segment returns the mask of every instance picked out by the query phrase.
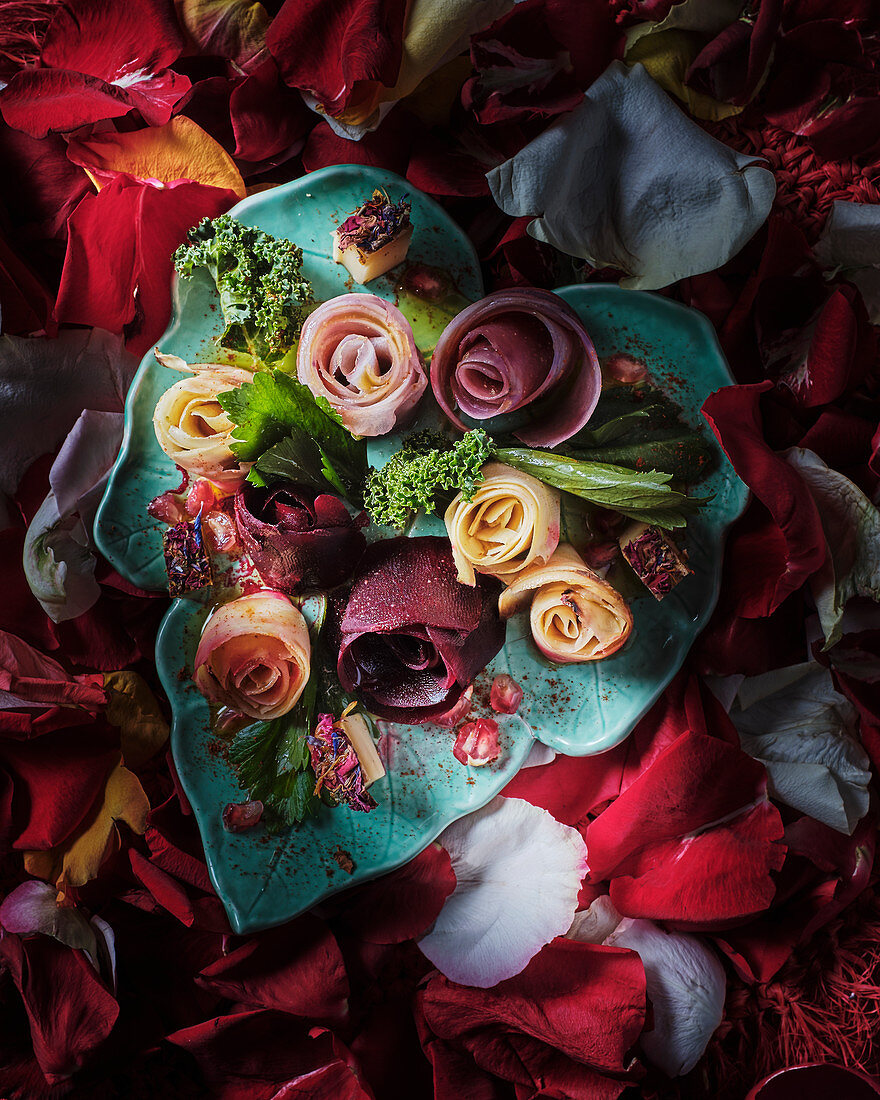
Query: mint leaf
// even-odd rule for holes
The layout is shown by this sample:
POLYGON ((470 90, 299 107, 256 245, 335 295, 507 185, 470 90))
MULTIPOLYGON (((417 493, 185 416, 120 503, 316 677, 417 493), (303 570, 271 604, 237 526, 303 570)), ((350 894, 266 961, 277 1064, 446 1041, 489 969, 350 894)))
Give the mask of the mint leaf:
POLYGON ((579 497, 593 504, 616 511, 632 519, 669 529, 686 526, 686 517, 697 512, 702 500, 685 495, 669 486, 671 475, 660 471, 637 472, 618 466, 595 462, 589 462, 549 452, 517 448, 496 450, 492 455, 496 460, 523 471, 551 486, 579 497))

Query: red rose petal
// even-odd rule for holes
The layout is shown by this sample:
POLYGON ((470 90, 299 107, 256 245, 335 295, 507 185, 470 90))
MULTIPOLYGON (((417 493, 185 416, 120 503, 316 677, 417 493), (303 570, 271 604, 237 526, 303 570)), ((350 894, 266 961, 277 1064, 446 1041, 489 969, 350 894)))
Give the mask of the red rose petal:
POLYGON ((758 617, 770 614, 825 563, 826 545, 819 514, 803 479, 767 445, 764 439, 760 410, 760 396, 772 388, 772 383, 765 382, 754 385, 726 387, 710 395, 703 406, 703 414, 718 438, 739 475, 771 513, 785 543, 785 564, 764 577, 764 584, 744 597, 740 612, 747 617, 758 617))
POLYGON ((781 867, 786 849, 778 842, 784 833, 779 812, 767 801, 765 768, 735 746, 702 734, 687 732, 676 740, 606 809, 586 829, 591 881, 609 880, 612 902, 626 916, 666 920, 678 927, 704 926, 748 918, 768 907, 776 890, 769 873, 781 867))
MULTIPOLYGON (((268 28, 266 43, 287 85, 313 93, 326 112, 334 117, 349 109, 363 107, 377 85, 394 87, 401 63, 406 0, 342 0, 331 5, 319 0, 287 0, 268 28)), ((373 109, 369 104, 366 115, 373 109)))
POLYGON ((8 934, 0 938, 0 955, 24 1001, 30 1025, 34 1053, 49 1084, 59 1084, 85 1064, 109 1035, 118 1016, 119 1006, 83 953, 69 948, 46 936, 36 936, 27 940, 8 934))
MULTIPOLYGON (((417 998, 417 1009, 423 1020, 428 1057, 432 1033, 462 1055, 468 1054, 479 1066, 510 1082, 551 1095, 614 1099, 627 1087, 624 1079, 610 1080, 606 1073, 622 1079, 630 1065, 630 1051, 645 1022, 645 975, 640 959, 633 952, 557 939, 542 950, 521 974, 487 990, 459 986, 438 974, 432 977, 417 998)), ((447 1061, 440 1069, 447 1074, 451 1067, 460 1081, 463 1077, 461 1063, 450 1067, 447 1061)))
POLYGON ((338 944, 326 924, 315 916, 307 914, 281 928, 249 937, 242 945, 203 969, 196 983, 240 1004, 255 1008, 274 1009, 307 1019, 340 1021, 346 1016, 349 987, 344 963, 338 944))
POLYGON ((88 728, 80 727, 73 737, 69 729, 59 729, 28 741, 0 741, 0 759, 14 782, 13 812, 16 823, 15 848, 23 850, 52 848, 69 837, 94 811, 96 801, 103 792, 107 777, 119 758, 118 732, 101 719, 88 728))
POLYGON ((205 217, 215 217, 238 201, 234 191, 183 181, 157 186, 121 173, 97 194, 85 197, 68 220, 69 237, 55 315, 63 322, 93 325, 116 333, 131 325, 127 347, 138 356, 144 354, 160 335, 170 315, 172 260, 174 249, 183 242, 189 229, 205 217))
POLYGON ((378 944, 398 944, 418 937, 434 923, 446 899, 455 888, 456 880, 448 853, 435 842, 402 867, 372 882, 348 891, 339 901, 339 911, 346 924, 359 939, 378 944))
POLYGON ((166 1042, 187 1052, 195 1060, 209 1095, 217 1100, 295 1100, 373 1100, 358 1080, 355 1061, 345 1047, 329 1032, 316 1028, 310 1032, 287 1014, 273 1011, 251 1011, 216 1017, 167 1035, 166 1042))

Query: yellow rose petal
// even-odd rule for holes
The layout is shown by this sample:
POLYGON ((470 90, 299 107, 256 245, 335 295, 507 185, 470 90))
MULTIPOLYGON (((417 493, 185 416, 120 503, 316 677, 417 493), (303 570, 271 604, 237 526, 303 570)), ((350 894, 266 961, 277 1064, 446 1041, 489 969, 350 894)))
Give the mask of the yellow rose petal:
POLYGON ((24 853, 24 868, 30 874, 54 882, 62 893, 70 886, 81 886, 96 877, 103 862, 118 838, 116 822, 123 821, 137 834, 145 833, 150 804, 138 778, 119 762, 108 777, 103 796, 89 820, 73 837, 49 851, 29 851, 24 853))
POLYGON ((147 762, 168 741, 169 729, 156 698, 144 679, 137 673, 129 671, 118 671, 104 674, 104 685, 108 698, 106 717, 112 725, 119 727, 124 763, 136 768, 147 762))
POLYGON ((83 167, 98 189, 110 181, 116 173, 126 173, 142 180, 150 179, 166 182, 184 179, 215 187, 231 189, 242 198, 246 193, 245 184, 232 158, 217 141, 194 122, 183 116, 177 116, 166 124, 126 133, 109 132, 95 135, 86 141, 72 140, 68 146, 68 157, 75 163, 83 167))

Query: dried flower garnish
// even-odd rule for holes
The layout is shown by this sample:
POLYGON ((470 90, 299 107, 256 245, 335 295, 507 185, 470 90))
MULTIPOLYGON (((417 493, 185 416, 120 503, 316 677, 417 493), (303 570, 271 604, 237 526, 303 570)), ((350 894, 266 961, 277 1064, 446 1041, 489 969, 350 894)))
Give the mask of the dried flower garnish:
POLYGON ((338 246, 341 252, 353 246, 363 253, 373 253, 385 246, 410 224, 411 205, 404 195, 398 203, 393 203, 384 191, 376 189, 372 197, 346 219, 337 231, 338 246))
POLYGON ((356 810, 368 812, 376 807, 377 803, 365 790, 365 777, 359 758, 343 726, 344 719, 334 720, 330 714, 319 714, 314 732, 308 736, 307 741, 312 767, 316 775, 315 795, 325 792, 338 803, 344 803, 356 810))
POLYGON ((176 524, 163 534, 163 546, 170 596, 175 598, 211 585, 214 581, 211 560, 203 539, 201 514, 190 523, 185 521, 176 524))
POLYGON ((668 534, 656 527, 643 524, 635 524, 627 528, 619 539, 621 552, 641 580, 658 601, 670 592, 693 571, 686 565, 686 552, 679 549, 668 534))

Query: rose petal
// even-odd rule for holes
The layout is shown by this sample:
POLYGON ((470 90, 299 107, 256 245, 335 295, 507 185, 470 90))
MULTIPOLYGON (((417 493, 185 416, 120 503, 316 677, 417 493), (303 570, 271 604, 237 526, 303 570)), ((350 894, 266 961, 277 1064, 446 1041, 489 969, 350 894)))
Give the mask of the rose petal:
POLYGON ((769 510, 779 531, 778 539, 784 542, 784 556, 772 574, 765 577, 763 587, 744 594, 739 613, 749 617, 760 617, 775 611, 787 596, 796 590, 824 564, 826 554, 824 534, 820 517, 806 483, 786 461, 772 450, 765 440, 760 403, 761 396, 773 387, 771 382, 763 382, 755 385, 726 387, 710 395, 703 405, 703 414, 718 438, 739 475, 769 510))
POLYGON ((435 842, 403 867, 370 883, 347 892, 342 900, 343 912, 346 922, 360 939, 377 944, 395 944, 416 938, 434 923, 446 900, 455 888, 456 880, 447 851, 435 842))
POLYGON ((338 944, 326 924, 314 916, 308 914, 278 929, 251 937, 241 945, 203 969, 196 981, 198 985, 244 1006, 277 1010, 305 1018, 342 1021, 346 1014, 349 986, 344 963, 338 944))
POLYGON ((164 125, 122 133, 112 132, 96 134, 86 139, 72 139, 68 146, 68 158, 86 170, 99 190, 121 172, 142 182, 153 180, 169 182, 185 179, 209 186, 234 191, 239 198, 244 198, 246 193, 244 182, 231 157, 213 137, 186 116, 177 116, 164 125))
POLYGON ((611 266, 629 275, 623 285, 638 289, 656 289, 698 272, 714 270, 736 253, 766 219, 776 190, 772 174, 756 164, 756 158, 737 153, 710 138, 675 107, 639 64, 631 69, 615 61, 591 87, 580 106, 487 176, 494 199, 507 214, 538 216, 528 229, 533 236, 598 267, 611 266))
POLYGON ((842 633, 841 622, 848 601, 858 596, 880 602, 880 512, 857 486, 842 474, 830 468, 808 449, 791 448, 784 457, 805 481, 821 520, 828 549, 828 559, 820 572, 813 576, 811 586, 825 640, 825 650, 839 641, 842 633))
POLYGON ((200 53, 223 58, 233 62, 247 72, 265 48, 266 31, 271 20, 263 4, 254 0, 176 0, 176 9, 181 22, 200 53))
POLYGON ((722 1019, 726 992, 726 976, 718 957, 708 945, 695 936, 664 931, 649 921, 625 918, 605 941, 608 945, 628 948, 637 952, 645 968, 648 997, 652 1006, 653 1027, 643 1032, 639 1041, 648 1058, 670 1077, 685 1075, 697 1064, 722 1019))
POLYGON ((580 883, 586 870, 586 850, 579 833, 555 821, 550 814, 518 799, 497 798, 484 808, 459 820, 442 832, 439 842, 449 853, 457 884, 430 932, 419 941, 420 950, 450 979, 463 984, 486 988, 519 973, 542 946, 568 929, 575 911, 580 883))
POLYGON ((329 7, 318 0, 286 0, 269 27, 266 39, 268 49, 275 59, 284 80, 288 85, 314 94, 322 112, 332 116, 347 114, 352 122, 370 115, 376 105, 377 91, 381 85, 392 86, 397 78, 400 65, 405 9, 404 0, 349 0, 329 7), (308 51, 301 48, 301 42, 311 43, 308 51))
POLYGON ((525 1093, 613 1100, 626 1088, 625 1073, 632 1064, 630 1051, 645 1023, 645 976, 642 964, 634 952, 558 939, 543 949, 522 973, 492 990, 467 988, 436 974, 417 996, 417 1010, 424 1019, 426 1041, 433 1034, 493 1074, 522 1087, 525 1093))
POLYGON ((27 1013, 35 1056, 49 1084, 61 1084, 88 1061, 109 1035, 119 1014, 119 1006, 84 955, 46 937, 37 937, 24 941, 11 934, 0 938, 0 954, 23 1000, 27 1013))
POLYGON ((742 680, 731 714, 744 750, 765 764, 773 795, 779 800, 841 832, 851 834, 869 807, 870 760, 856 739, 856 711, 833 687, 830 672, 813 662, 742 680))
POLYGON ((588 826, 586 835, 592 881, 610 880, 610 898, 624 915, 666 920, 678 927, 703 926, 753 916, 769 906, 776 888, 769 873, 782 865, 785 849, 778 843, 783 833, 780 815, 767 799, 764 767, 733 746, 707 735, 688 732, 681 735, 606 809, 588 826), (719 784, 716 777, 723 774, 726 782, 719 784))
POLYGON ((24 472, 38 456, 53 450, 70 430, 84 408, 104 412, 121 412, 125 394, 138 363, 123 349, 121 339, 105 331, 64 331, 55 339, 20 339, 9 335, 0 338, 0 491, 14 493, 24 472), (35 423, 41 424, 39 433, 32 430, 35 423))
POLYGON ((169 184, 142 183, 122 173, 100 191, 83 199, 68 221, 68 242, 55 314, 62 322, 95 325, 120 333, 128 325, 128 347, 139 357, 154 344, 168 322, 171 304, 172 255, 190 229, 205 217, 218 216, 237 201, 236 192, 182 180, 169 184))

